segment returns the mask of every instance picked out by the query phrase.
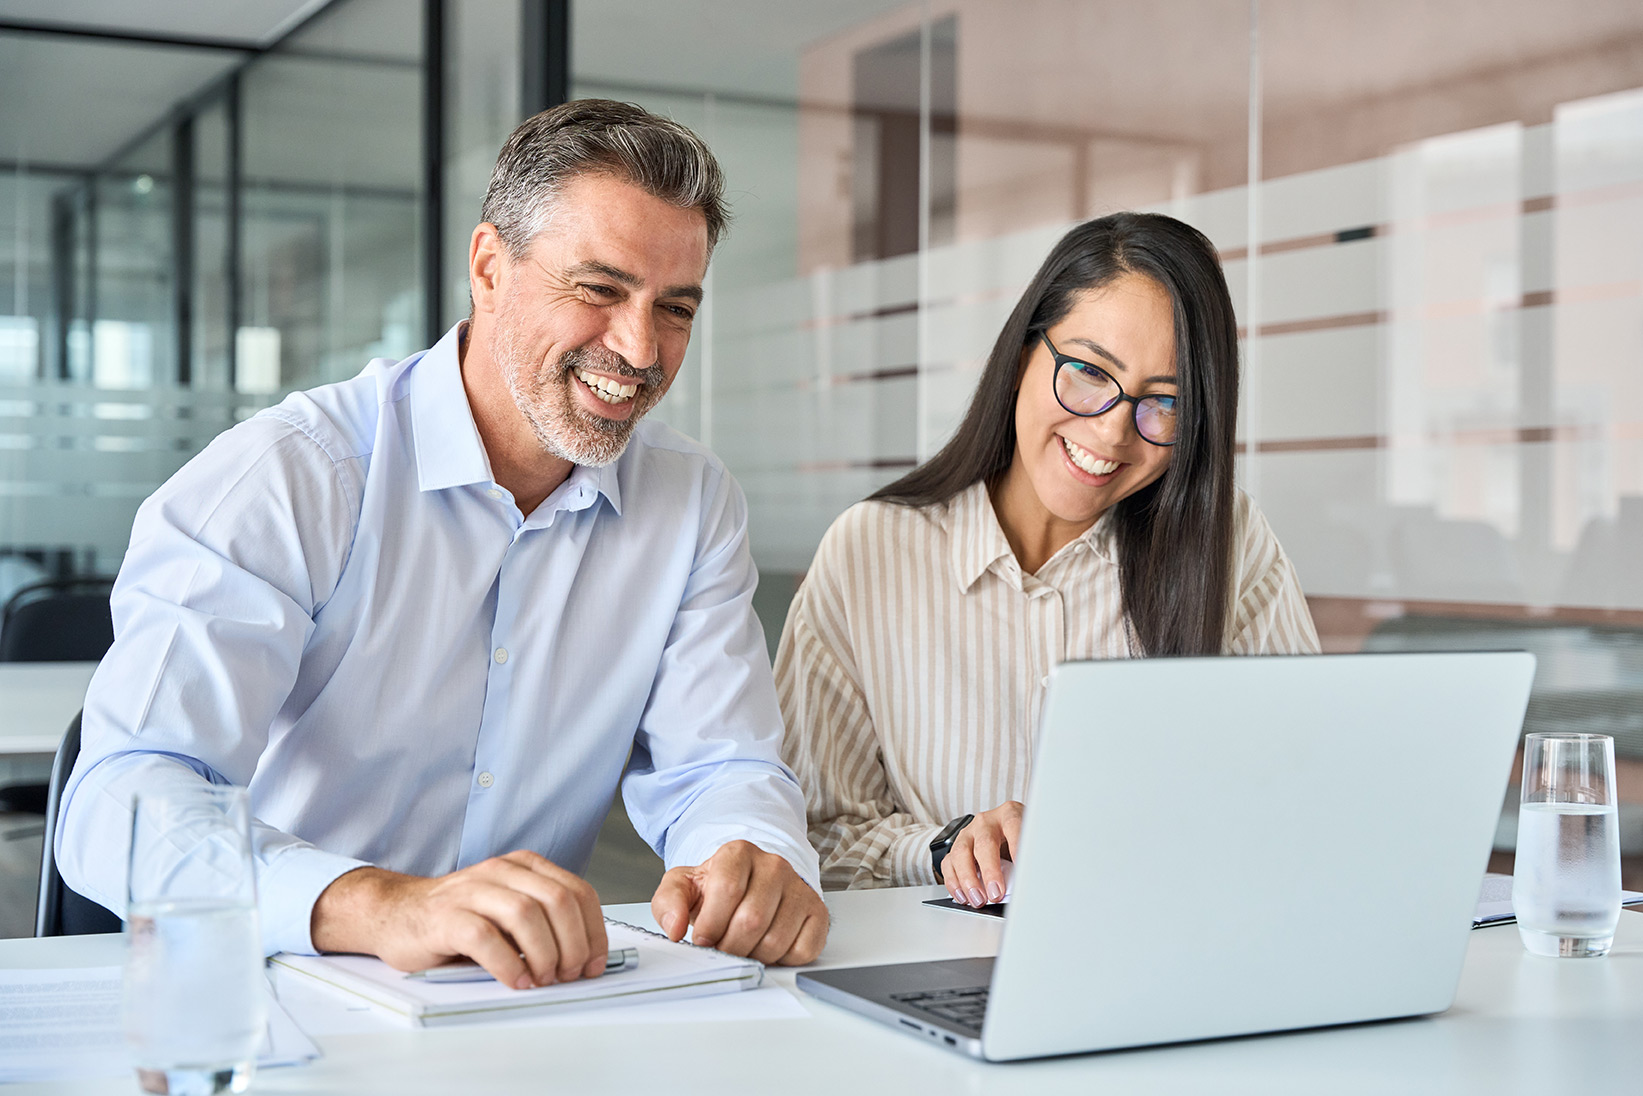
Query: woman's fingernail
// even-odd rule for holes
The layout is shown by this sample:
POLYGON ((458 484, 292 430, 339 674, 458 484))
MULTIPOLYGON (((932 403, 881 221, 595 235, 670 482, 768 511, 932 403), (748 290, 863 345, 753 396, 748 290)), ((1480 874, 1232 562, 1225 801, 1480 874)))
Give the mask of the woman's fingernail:
POLYGON ((980 906, 986 904, 984 897, 979 888, 971 887, 968 892, 970 900, 970 904, 974 906, 980 906))
POLYGON ((518 990, 523 990, 533 988, 534 984, 529 973, 522 974, 516 981, 514 988, 518 990))
POLYGON ((988 885, 988 892, 989 898, 992 903, 997 903, 1003 898, 1003 891, 1001 886, 998 882, 993 882, 988 885))

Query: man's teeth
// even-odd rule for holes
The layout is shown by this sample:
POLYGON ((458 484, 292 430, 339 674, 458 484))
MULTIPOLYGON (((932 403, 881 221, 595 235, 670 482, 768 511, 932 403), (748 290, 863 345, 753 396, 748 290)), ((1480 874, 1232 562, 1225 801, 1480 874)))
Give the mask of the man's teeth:
POLYGON ((606 403, 616 404, 625 402, 633 397, 639 388, 637 384, 624 385, 605 377, 583 370, 577 369, 574 374, 599 398, 606 403))
POLYGON ((1092 475, 1106 475, 1119 468, 1120 462, 1097 459, 1093 454, 1065 438, 1062 439, 1064 447, 1073 463, 1082 470, 1092 475))

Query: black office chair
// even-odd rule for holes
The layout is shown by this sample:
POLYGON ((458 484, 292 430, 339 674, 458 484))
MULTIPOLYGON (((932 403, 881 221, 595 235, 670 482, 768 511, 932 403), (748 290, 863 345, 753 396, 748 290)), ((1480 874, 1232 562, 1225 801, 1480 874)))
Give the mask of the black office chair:
POLYGON ((57 751, 52 768, 46 805, 44 840, 37 905, 36 936, 41 937, 119 932, 122 927, 121 919, 105 908, 69 888, 56 869, 54 849, 55 836, 62 795, 80 749, 82 715, 77 712, 57 751))
MULTIPOLYGON (((113 641, 113 631, 109 598, 113 580, 95 575, 38 582, 19 588, 0 610, 0 662, 97 661, 104 656, 113 641)), ((0 787, 0 812, 47 813, 47 786, 36 782, 0 787)))
POLYGON ((95 661, 103 658, 114 638, 109 598, 114 580, 99 575, 39 581, 16 590, 0 612, 0 661, 12 662, 95 661))

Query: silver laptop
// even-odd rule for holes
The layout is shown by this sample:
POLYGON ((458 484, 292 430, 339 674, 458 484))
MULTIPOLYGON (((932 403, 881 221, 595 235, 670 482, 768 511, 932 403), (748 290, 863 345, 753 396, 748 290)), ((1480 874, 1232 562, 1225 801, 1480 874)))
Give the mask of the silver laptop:
POLYGON ((987 1060, 1008 1060, 1440 1013, 1452 1002, 1534 672, 1534 656, 1519 651, 1152 660, 1066 663, 1052 673, 1007 917, 997 957, 806 972, 796 979, 803 990, 926 1039, 987 1060))

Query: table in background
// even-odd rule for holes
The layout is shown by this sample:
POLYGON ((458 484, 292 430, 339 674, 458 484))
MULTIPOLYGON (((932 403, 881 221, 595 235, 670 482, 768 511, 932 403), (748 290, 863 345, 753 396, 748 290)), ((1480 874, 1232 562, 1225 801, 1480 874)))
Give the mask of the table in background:
MULTIPOLYGON (((260 1072, 252 1092, 513 1093, 782 1093, 914 1092, 983 1094, 1034 1093, 1481 1093, 1616 1092, 1633 1090, 1643 1066, 1643 914, 1623 912, 1614 953, 1602 960, 1551 960, 1527 955, 1510 926, 1473 932, 1456 1004, 1438 1017, 1009 1064, 979 1063, 800 994, 811 1018, 716 1023, 478 1026, 315 1036, 326 1056, 310 1065, 260 1072)), ((919 899, 945 894, 937 887, 830 894, 834 924, 821 967, 993 954, 1002 924, 984 917, 924 907, 919 899)), ((0 941, 0 967, 96 966, 120 961, 119 937, 0 941)), ((16 1086, 17 1092, 132 1093, 132 1080, 16 1086)), ((645 905, 607 907, 611 917, 653 926, 645 905)), ((773 968, 769 980, 791 990, 793 971, 773 968)), ((1123 993, 1115 985, 1091 991, 1123 993)))
POLYGON ((0 662, 0 757, 45 756, 54 755, 73 717, 81 708, 97 662, 0 662))

